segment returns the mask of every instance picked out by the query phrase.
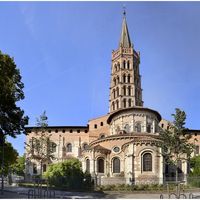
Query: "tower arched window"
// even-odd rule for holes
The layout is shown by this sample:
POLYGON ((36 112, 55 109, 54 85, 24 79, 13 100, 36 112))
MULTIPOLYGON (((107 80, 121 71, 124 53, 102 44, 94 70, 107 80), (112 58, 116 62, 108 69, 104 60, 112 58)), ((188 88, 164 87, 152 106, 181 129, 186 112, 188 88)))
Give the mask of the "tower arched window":
POLYGON ((118 69, 119 71, 120 68, 120 63, 119 62, 117 63, 118 69))
POLYGON ((119 88, 117 86, 116 91, 116 95, 118 98, 119 94, 119 88))
POLYGON ((117 99, 116 104, 116 109, 120 108, 119 107, 119 101, 117 99))
POLYGON ((119 77, 118 75, 116 80, 118 80, 115 82, 119 83, 120 81, 119 82, 119 77))
POLYGON ((129 107, 131 107, 131 99, 129 99, 128 102, 129 107))
POLYGON ((126 99, 123 99, 124 108, 126 108, 126 99))
POLYGON ((51 143, 51 150, 53 153, 56 152, 56 147, 57 147, 56 143, 52 142, 51 143))
POLYGON ((126 83, 126 75, 124 73, 123 78, 123 83, 126 83))
POLYGON ((128 86, 128 95, 131 96, 131 86, 128 86))
POLYGON ((123 86, 123 95, 126 96, 126 86, 123 86))
POLYGON ((89 174, 90 170, 90 161, 87 157, 86 162, 86 172, 88 172, 89 174))
POLYGON ((112 109, 114 112, 115 109, 115 105, 113 101, 112 103, 112 109))
POLYGON ((72 145, 73 144, 69 143, 67 145, 66 151, 68 152, 72 152, 72 145))
POLYGON ((113 173, 120 173, 120 159, 116 157, 114 158, 113 159, 113 163, 112 161, 113 167, 113 173))
POLYGON ((125 70, 126 66, 126 61, 124 59, 123 63, 123 67, 125 70))
POLYGON ((127 61, 127 69, 130 69, 130 61, 127 61))
POLYGON ((127 82, 130 83, 130 74, 128 74, 127 78, 127 82))
POLYGON ((116 96, 115 89, 113 89, 113 98, 117 97, 116 96))
POLYGON ((152 171, 152 157, 151 153, 144 153, 142 157, 142 159, 143 171, 152 171))
POLYGON ((117 65, 115 63, 114 69, 115 67, 115 73, 117 70, 117 65))
POLYGON ((135 131, 137 132, 141 132, 141 123, 139 122, 138 121, 135 125, 135 131))
POLYGON ((114 77, 113 81, 115 87, 116 84, 116 79, 114 77))
POLYGON ((97 163, 97 172, 100 173, 104 173, 104 159, 102 158, 98 158, 97 163))

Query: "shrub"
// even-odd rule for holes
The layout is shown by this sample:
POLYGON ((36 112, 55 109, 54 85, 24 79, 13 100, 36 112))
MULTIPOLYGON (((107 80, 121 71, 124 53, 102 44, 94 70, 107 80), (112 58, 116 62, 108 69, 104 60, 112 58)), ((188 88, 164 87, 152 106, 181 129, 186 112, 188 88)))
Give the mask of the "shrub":
POLYGON ((49 166, 47 172, 44 173, 44 177, 48 179, 49 184, 57 187, 61 187, 67 189, 80 189, 87 188, 91 186, 91 177, 89 174, 85 174, 83 173, 81 168, 81 164, 79 160, 74 158, 72 158, 70 159, 60 163, 53 164, 49 166))

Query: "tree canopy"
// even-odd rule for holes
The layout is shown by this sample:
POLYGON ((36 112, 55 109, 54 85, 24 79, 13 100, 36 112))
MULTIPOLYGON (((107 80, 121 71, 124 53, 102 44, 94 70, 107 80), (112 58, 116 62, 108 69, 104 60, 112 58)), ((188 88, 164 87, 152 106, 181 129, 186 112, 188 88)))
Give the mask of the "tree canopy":
POLYGON ((18 157, 17 158, 17 159, 15 163, 11 166, 12 170, 12 172, 20 176, 24 176, 25 164, 25 156, 20 156, 18 157))
POLYGON ((20 107, 16 105, 16 101, 17 102, 23 99, 24 99, 24 93, 23 91, 24 85, 21 80, 22 76, 21 78, 20 72, 15 63, 13 58, 6 54, 3 54, 0 50, 0 131, 1 137, 6 135, 10 135, 12 137, 16 137, 17 134, 21 134, 23 131, 25 134, 24 127, 27 123, 28 125, 28 117, 24 116, 24 112, 20 107))
POLYGON ((178 162, 182 160, 188 160, 190 157, 194 149, 194 145, 189 142, 190 138, 192 137, 191 134, 186 133, 185 123, 186 117, 186 116, 185 112, 177 108, 175 110, 175 114, 172 114, 173 118, 174 118, 173 122, 169 125, 169 129, 163 130, 160 133, 160 139, 162 140, 162 144, 163 154, 166 163, 175 165, 176 167, 176 179, 177 181, 178 166, 178 162))
MULTIPOLYGON (((12 166, 15 162, 16 164, 17 156, 18 158, 18 153, 13 147, 11 143, 7 142, 5 142, 4 147, 4 155, 5 153, 4 161, 4 175, 8 174, 9 170, 11 170, 11 164, 12 166)), ((0 155, 2 155, 2 148, 0 148, 0 155)), ((2 164, 2 159, 0 159, 0 163, 2 164)), ((0 169, 1 174, 2 173, 2 169, 0 169)))

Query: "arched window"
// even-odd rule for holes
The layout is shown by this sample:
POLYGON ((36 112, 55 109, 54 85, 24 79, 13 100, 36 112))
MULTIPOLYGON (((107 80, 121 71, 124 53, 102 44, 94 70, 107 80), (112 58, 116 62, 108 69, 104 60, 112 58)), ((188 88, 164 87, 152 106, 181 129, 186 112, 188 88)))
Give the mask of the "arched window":
POLYGON ((131 107, 131 99, 129 99, 128 102, 129 107, 131 107))
POLYGON ((127 65, 127 69, 130 69, 130 62, 128 60, 127 65))
POLYGON ((128 86, 128 95, 131 96, 131 86, 128 86))
POLYGON ((112 102, 112 106, 113 112, 115 110, 115 106, 114 102, 112 102))
POLYGON ((126 75, 124 73, 123 78, 123 83, 126 83, 126 75))
POLYGON ((43 172, 46 172, 46 168, 47 168, 46 164, 43 164, 43 172))
POLYGON ((123 63, 123 67, 125 70, 126 66, 126 61, 124 59, 123 63))
POLYGON ((90 170, 90 161, 87 157, 86 162, 86 172, 88 172, 89 174, 90 170))
POLYGON ((102 158, 98 158, 97 163, 97 172, 100 173, 104 173, 104 159, 102 158))
POLYGON ((123 99, 124 108, 126 108, 126 99, 123 99))
POLYGON ((142 159, 143 163, 142 161, 143 165, 143 171, 152 171, 152 157, 151 153, 144 153, 142 159))
POLYGON ((117 65, 115 63, 114 68, 116 72, 117 70, 117 65))
POLYGON ((115 89, 113 89, 113 98, 117 97, 116 96, 115 89))
POLYGON ((88 145, 87 143, 84 143, 82 147, 83 147, 83 150, 87 150, 89 146, 88 145))
POLYGON ((56 152, 56 147, 57 147, 56 143, 52 142, 51 143, 51 147, 52 153, 56 152))
POLYGON ((119 81, 119 77, 118 75, 116 81, 117 79, 117 83, 121 82, 119 81))
POLYGON ((126 86, 124 84, 123 89, 123 93, 125 97, 126 95, 126 86))
POLYGON ((72 145, 73 144, 69 143, 67 145, 66 151, 68 152, 72 152, 72 145))
POLYGON ((127 124, 124 126, 124 130, 127 132, 125 133, 128 133, 130 132, 130 128, 129 124, 127 124))
POLYGON ((137 122, 135 126, 135 131, 137 132, 141 132, 141 123, 139 122, 137 122))
POLYGON ((119 107, 119 101, 117 99, 116 104, 116 109, 120 108, 119 107))
POLYGON ((150 133, 151 133, 151 124, 147 124, 147 132, 150 133))
POLYGON ((113 81, 115 87, 116 84, 116 79, 114 77, 113 81))
POLYGON ((127 82, 130 83, 130 74, 128 74, 127 78, 127 82))
POLYGON ((116 91, 117 94, 116 95, 118 98, 119 94, 119 88, 117 86, 116 91))
POLYGON ((120 68, 120 63, 118 61, 117 67, 118 65, 118 71, 120 68))
POLYGON ((113 159, 113 173, 120 173, 120 159, 116 157, 114 158, 113 159))

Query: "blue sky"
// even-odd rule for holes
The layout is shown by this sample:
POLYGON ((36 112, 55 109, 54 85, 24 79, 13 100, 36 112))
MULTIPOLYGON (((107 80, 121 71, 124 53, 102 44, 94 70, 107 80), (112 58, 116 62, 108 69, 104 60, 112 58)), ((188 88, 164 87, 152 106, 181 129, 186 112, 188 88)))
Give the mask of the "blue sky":
MULTIPOLYGON (((122 20, 122 9, 124 2, 0 2, 0 50, 12 56, 21 72, 25 86, 25 99, 19 103, 30 118, 29 125, 34 126, 36 119, 45 109, 49 119, 49 125, 86 125, 89 119, 103 115, 108 112, 109 85, 110 81, 111 51, 118 47, 122 20)), ((199 79, 200 75, 200 2, 126 2, 128 24, 130 36, 136 50, 141 52, 140 70, 142 77, 142 82, 144 106, 159 111, 163 118, 170 120, 176 106, 182 109, 187 113, 186 127, 194 129, 200 129, 199 119, 200 103, 200 83, 199 79)), ((21 136, 16 139, 8 139, 22 155, 25 136, 21 136)))

